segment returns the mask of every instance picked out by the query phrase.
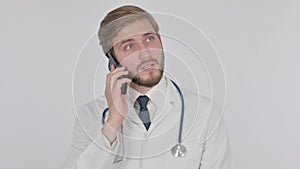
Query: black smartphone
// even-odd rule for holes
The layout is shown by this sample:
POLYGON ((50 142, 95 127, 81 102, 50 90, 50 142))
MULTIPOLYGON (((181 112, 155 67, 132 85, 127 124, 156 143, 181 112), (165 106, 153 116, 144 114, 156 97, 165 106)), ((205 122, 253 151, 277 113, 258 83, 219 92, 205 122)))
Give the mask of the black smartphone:
MULTIPOLYGON (((122 67, 120 63, 116 60, 110 52, 108 54, 109 60, 109 62, 108 67, 110 72, 111 70, 111 66, 113 65, 116 67, 114 68, 121 67, 122 67)), ((121 92, 124 96, 127 92, 127 88, 128 84, 127 83, 123 83, 125 84, 122 84, 121 88, 121 92)), ((124 78, 127 76, 123 75, 120 77, 118 78, 124 78)))

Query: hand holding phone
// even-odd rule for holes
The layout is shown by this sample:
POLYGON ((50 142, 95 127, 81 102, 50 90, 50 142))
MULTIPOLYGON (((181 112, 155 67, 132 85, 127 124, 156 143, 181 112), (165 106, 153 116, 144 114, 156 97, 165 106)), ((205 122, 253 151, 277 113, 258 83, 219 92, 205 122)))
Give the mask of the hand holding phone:
MULTIPOLYGON (((122 67, 120 63, 113 57, 111 53, 108 53, 109 60, 109 64, 108 67, 111 72, 111 65, 113 65, 116 67, 114 68, 121 67, 122 67)), ((124 96, 127 92, 127 88, 128 84, 127 83, 123 83, 125 84, 122 84, 121 88, 121 92, 124 96)), ((124 78, 127 76, 123 75, 119 78, 124 78)))
POLYGON ((112 145, 112 143, 116 138, 118 132, 121 127, 122 124, 128 111, 128 104, 126 100, 126 96, 125 96, 127 89, 127 84, 131 82, 131 79, 127 78, 126 77, 128 73, 129 72, 125 70, 125 67, 122 67, 117 60, 117 59, 114 58, 112 54, 108 53, 107 55, 109 58, 109 63, 108 67, 111 72, 107 74, 106 81, 105 95, 107 103, 109 110, 109 114, 107 120, 104 125, 102 129, 102 131, 105 136, 109 141, 112 145), (121 87, 121 92, 120 90, 121 87))

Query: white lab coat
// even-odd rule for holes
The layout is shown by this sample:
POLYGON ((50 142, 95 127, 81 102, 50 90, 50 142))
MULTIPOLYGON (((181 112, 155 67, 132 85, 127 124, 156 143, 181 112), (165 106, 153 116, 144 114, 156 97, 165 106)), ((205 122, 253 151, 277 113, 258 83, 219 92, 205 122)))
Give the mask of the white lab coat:
POLYGON ((231 168, 230 161, 229 145, 225 128, 220 109, 210 100, 182 89, 185 102, 185 108, 182 138, 182 144, 186 147, 187 151, 185 156, 181 158, 175 158, 170 151, 173 146, 178 143, 178 135, 181 113, 181 102, 178 92, 172 83, 168 80, 166 92, 166 100, 157 111, 164 112, 155 120, 151 122, 151 126, 147 132, 142 123, 138 123, 139 118, 133 107, 129 105, 129 110, 127 116, 123 124, 123 132, 120 131, 116 141, 111 146, 101 131, 102 125, 102 112, 107 107, 105 97, 101 97, 81 107, 77 112, 77 118, 74 126, 73 139, 69 154, 61 169, 151 169, 195 169, 199 168, 204 169, 227 169, 231 168))

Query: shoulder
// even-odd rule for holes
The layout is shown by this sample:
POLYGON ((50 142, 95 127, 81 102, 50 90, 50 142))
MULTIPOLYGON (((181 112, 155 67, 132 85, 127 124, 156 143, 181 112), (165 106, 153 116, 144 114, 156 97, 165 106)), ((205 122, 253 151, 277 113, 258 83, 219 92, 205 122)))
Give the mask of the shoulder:
POLYGON ((223 109, 221 109, 219 105, 213 100, 207 97, 197 93, 184 89, 182 89, 185 101, 185 108, 187 112, 191 112, 191 114, 193 114, 201 121, 205 119, 209 121, 205 121, 207 122, 214 123, 214 124, 219 122, 223 117, 223 109))
POLYGON ((223 111, 217 103, 211 99, 202 95, 183 89, 183 92, 185 100, 185 108, 186 112, 185 117, 188 119, 186 119, 189 123, 195 130, 200 132, 199 134, 200 142, 201 142, 208 139, 207 138, 217 131, 223 130, 225 129, 223 115, 223 111))
POLYGON ((186 89, 182 89, 182 92, 185 100, 185 104, 188 106, 196 106, 201 110, 214 108, 215 109, 220 109, 218 105, 214 100, 207 97, 198 93, 190 91, 191 90, 186 89))
POLYGON ((211 111, 220 111, 220 109, 216 102, 209 98, 196 92, 194 92, 185 88, 180 86, 180 84, 178 84, 172 80, 170 78, 166 77, 167 81, 167 91, 168 99, 170 99, 179 102, 178 100, 180 100, 180 93, 182 93, 183 97, 184 105, 186 110, 190 110, 191 111, 200 113, 209 109, 211 111))
POLYGON ((105 109, 107 105, 105 96, 102 96, 98 97, 94 99, 87 102, 81 106, 80 106, 79 110, 85 111, 88 112, 94 112, 100 110, 105 109))

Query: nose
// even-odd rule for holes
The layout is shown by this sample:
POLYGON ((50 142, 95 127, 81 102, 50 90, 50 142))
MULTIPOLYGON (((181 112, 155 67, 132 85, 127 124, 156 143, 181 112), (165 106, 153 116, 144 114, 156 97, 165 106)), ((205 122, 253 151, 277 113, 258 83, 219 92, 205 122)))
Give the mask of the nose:
POLYGON ((150 52, 151 54, 150 50, 151 50, 147 45, 143 43, 139 43, 139 47, 138 54, 139 59, 144 60, 150 57, 150 52))

